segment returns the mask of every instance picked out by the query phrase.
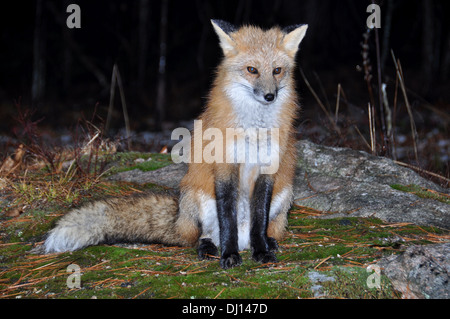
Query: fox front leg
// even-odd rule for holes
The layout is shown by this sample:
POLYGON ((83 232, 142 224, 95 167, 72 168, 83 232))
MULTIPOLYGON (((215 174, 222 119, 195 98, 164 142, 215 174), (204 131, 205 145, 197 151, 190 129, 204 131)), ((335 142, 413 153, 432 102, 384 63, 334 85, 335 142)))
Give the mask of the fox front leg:
POLYGON ((217 214, 220 232, 220 241, 221 251, 220 264, 223 269, 227 269, 238 266, 242 264, 242 259, 239 254, 238 241, 237 210, 237 199, 238 195, 237 190, 237 183, 233 177, 228 180, 216 180, 215 187, 216 196, 217 214))
POLYGON ((198 253, 198 256, 200 260, 209 259, 214 259, 214 257, 218 256, 218 250, 216 246, 212 241, 210 238, 201 238, 199 241, 198 250, 197 248, 198 253))
POLYGON ((272 199, 273 187, 273 180, 270 175, 260 175, 255 184, 253 194, 251 201, 251 221, 250 240, 252 252, 252 256, 254 260, 263 263, 277 262, 277 259, 274 253, 277 249, 277 244, 275 239, 267 237, 267 229, 269 220, 270 204, 272 199))

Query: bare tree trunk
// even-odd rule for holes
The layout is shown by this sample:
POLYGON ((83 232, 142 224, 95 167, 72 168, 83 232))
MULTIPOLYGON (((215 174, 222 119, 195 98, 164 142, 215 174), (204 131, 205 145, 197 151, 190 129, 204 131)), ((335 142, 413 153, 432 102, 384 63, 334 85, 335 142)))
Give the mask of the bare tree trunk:
POLYGON ((139 31, 138 29, 139 36, 138 40, 139 42, 138 54, 137 87, 138 91, 141 92, 144 87, 144 83, 146 74, 147 59, 148 51, 148 37, 147 30, 149 10, 149 0, 139 0, 139 31))
POLYGON ((385 21, 383 25, 382 49, 381 58, 381 66, 382 70, 384 70, 390 51, 390 39, 392 23, 392 19, 394 10, 395 9, 394 0, 388 0, 387 2, 387 6, 385 18, 385 21))
MULTIPOLYGON (((71 33, 68 32, 63 34, 64 35, 63 39, 68 47, 73 51, 75 57, 77 57, 87 70, 91 72, 97 79, 99 83, 104 90, 109 90, 110 86, 108 81, 106 77, 103 73, 101 69, 94 63, 90 57, 84 54, 82 49, 75 40, 71 37, 71 33)), ((53 3, 47 0, 46 5, 47 7, 53 15, 55 20, 61 27, 66 28, 66 24, 64 19, 61 17, 63 17, 53 3)))
POLYGON ((422 6, 424 21, 423 20, 422 41, 422 68, 424 76, 424 87, 425 93, 429 93, 428 92, 431 86, 433 68, 434 52, 434 35, 433 18, 433 14, 434 0, 422 0, 422 6))
POLYGON ((441 80, 445 81, 446 80, 450 78, 450 31, 447 35, 446 43, 444 48, 442 61, 442 65, 441 80))
POLYGON ((33 66, 32 77, 31 94, 32 104, 38 104, 42 99, 44 94, 45 88, 45 29, 45 21, 43 17, 43 0, 37 0, 36 3, 35 30, 34 28, 33 56, 33 66))
POLYGON ((204 52, 207 40, 207 37, 210 31, 210 25, 211 27, 210 18, 211 14, 212 10, 211 11, 210 4, 206 1, 197 0, 195 1, 197 9, 198 17, 202 24, 202 28, 201 35, 197 51, 197 65, 199 69, 200 74, 204 74, 204 52))
MULTIPOLYGON (((63 89, 64 94, 65 94, 70 90, 72 73, 72 69, 71 67, 73 59, 72 51, 70 49, 66 43, 63 50, 63 79, 62 83, 63 89)), ((67 31, 63 31, 64 33, 67 31)))
MULTIPOLYGON (((66 96, 67 92, 69 92, 71 84, 72 72, 72 66, 73 56, 72 51, 67 43, 67 42, 64 43, 63 54, 63 63, 62 67, 63 71, 62 78, 62 87, 64 96, 66 96)), ((66 27, 62 27, 63 37, 67 39, 70 35, 68 34, 70 29, 66 27)), ((71 2, 71 0, 66 0, 62 3, 66 9, 71 2)))
POLYGON ((164 112, 166 101, 166 71, 167 37, 167 30, 168 12, 168 8, 169 0, 162 0, 161 7, 160 34, 160 54, 159 59, 158 82, 157 90, 156 107, 156 115, 155 120, 156 130, 160 131, 162 128, 162 123, 164 120, 164 112))
POLYGON ((434 31, 433 53, 432 76, 432 83, 437 80, 441 71, 442 63, 443 62, 441 52, 441 48, 445 43, 443 36, 443 28, 445 17, 442 16, 443 12, 442 3, 438 1, 433 8, 433 15, 432 15, 434 31))
POLYGON ((213 15, 214 17, 214 11, 209 0, 196 0, 195 3, 196 3, 198 18, 202 26, 200 39, 197 50, 197 55, 196 59, 198 68, 199 75, 198 79, 199 87, 201 92, 205 92, 207 89, 206 85, 209 81, 208 80, 209 77, 207 76, 208 72, 205 72, 205 50, 207 46, 208 35, 210 32, 211 24, 210 20, 213 15))

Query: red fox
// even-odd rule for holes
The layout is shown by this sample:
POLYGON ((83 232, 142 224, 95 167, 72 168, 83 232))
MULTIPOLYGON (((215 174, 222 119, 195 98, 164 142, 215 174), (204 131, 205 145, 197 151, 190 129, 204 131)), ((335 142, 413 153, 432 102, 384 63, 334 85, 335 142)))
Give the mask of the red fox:
MULTIPOLYGON (((236 27, 222 20, 211 20, 213 27, 219 38, 224 57, 219 67, 205 110, 199 119, 202 123, 202 133, 213 127, 223 132, 224 139, 232 139, 232 149, 255 141, 247 136, 226 135, 227 129, 268 129, 277 129, 278 139, 270 142, 271 160, 280 162, 275 173, 265 174, 261 162, 238 162, 227 156, 223 162, 191 162, 187 173, 180 182, 180 196, 153 194, 111 199, 92 203, 66 214, 49 233, 44 245, 46 253, 76 250, 91 245, 121 241, 130 242, 147 242, 196 247, 199 259, 210 259, 220 255, 220 266, 225 269, 241 265, 242 261, 239 251, 251 249, 253 259, 262 263, 276 262, 277 241, 282 240, 287 224, 287 214, 292 202, 292 189, 296 160, 294 125, 298 107, 297 96, 294 83, 295 57, 308 25, 296 25, 283 29, 276 27, 266 30, 251 26, 236 27)), ((256 152, 261 152, 261 148, 255 147, 256 152)))

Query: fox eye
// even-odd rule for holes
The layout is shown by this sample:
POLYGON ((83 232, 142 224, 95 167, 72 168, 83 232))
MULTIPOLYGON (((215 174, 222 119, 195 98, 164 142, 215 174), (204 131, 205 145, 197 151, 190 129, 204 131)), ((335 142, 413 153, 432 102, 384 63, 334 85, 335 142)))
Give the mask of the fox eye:
POLYGON ((256 68, 249 66, 248 68, 247 66, 247 71, 252 74, 258 74, 258 70, 256 68))
POLYGON ((277 75, 281 73, 282 68, 280 67, 278 67, 273 70, 273 74, 277 75))

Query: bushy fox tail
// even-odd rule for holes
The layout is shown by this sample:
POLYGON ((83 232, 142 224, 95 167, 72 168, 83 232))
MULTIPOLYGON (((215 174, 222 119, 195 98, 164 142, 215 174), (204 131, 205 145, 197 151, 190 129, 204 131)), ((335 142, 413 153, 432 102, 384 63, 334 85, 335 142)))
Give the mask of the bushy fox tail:
MULTIPOLYGON (((58 221, 56 227, 50 231, 44 245, 45 253, 72 251, 83 248, 87 246, 105 243, 129 242, 150 243, 159 243, 177 246, 193 246, 192 236, 188 239, 176 230, 183 229, 183 225, 179 225, 178 216, 178 201, 176 197, 157 194, 149 194, 124 198, 114 198, 91 203, 69 212, 58 221)), ((191 229, 191 234, 196 232, 191 229)), ((193 226, 187 225, 188 228, 193 226)))

